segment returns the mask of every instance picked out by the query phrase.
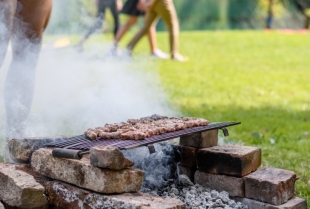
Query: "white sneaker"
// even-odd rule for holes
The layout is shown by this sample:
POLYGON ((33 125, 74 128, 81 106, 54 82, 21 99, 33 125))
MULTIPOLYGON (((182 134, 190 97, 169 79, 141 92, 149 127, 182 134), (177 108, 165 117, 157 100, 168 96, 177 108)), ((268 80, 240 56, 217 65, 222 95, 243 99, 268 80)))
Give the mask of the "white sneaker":
POLYGON ((152 56, 163 59, 168 59, 169 57, 169 55, 163 52, 159 49, 156 49, 155 52, 154 52, 150 55, 152 56))

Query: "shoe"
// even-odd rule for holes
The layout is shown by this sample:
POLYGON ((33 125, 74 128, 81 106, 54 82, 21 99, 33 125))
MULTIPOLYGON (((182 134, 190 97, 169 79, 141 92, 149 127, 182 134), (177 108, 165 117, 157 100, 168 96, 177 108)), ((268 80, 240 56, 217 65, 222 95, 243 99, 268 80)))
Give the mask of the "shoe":
POLYGON ((75 50, 79 53, 81 53, 85 50, 84 49, 83 45, 79 44, 75 46, 74 45, 75 50))
POLYGON ((123 51, 122 51, 121 55, 121 59, 125 61, 132 61, 133 59, 132 54, 132 50, 126 49, 123 51))
POLYGON ((172 56, 172 60, 174 60, 180 62, 185 62, 189 60, 187 57, 181 56, 183 55, 176 53, 178 54, 176 54, 172 56))
POLYGON ((113 57, 120 57, 121 54, 120 53, 119 49, 115 47, 112 47, 106 54, 106 56, 113 57))
POLYGON ((163 52, 159 49, 157 49, 150 55, 152 56, 163 59, 168 59, 169 57, 169 55, 163 52))

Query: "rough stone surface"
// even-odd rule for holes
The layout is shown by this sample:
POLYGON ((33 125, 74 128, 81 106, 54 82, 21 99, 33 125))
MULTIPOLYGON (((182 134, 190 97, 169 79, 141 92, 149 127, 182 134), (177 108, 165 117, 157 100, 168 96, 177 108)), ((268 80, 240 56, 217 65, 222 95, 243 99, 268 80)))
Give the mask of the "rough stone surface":
POLYGON ((307 204, 306 200, 298 197, 294 197, 287 202, 281 205, 276 206, 266 203, 261 202, 254 200, 246 198, 234 198, 235 200, 240 202, 245 205, 247 205, 249 209, 307 209, 307 204))
POLYGON ((134 163, 128 159, 124 157, 123 153, 117 148, 112 146, 99 146, 97 147, 92 147, 90 150, 90 162, 92 166, 116 170, 121 170, 125 168, 131 167, 134 163))
POLYGON ((243 146, 239 145, 225 145, 221 146, 216 146, 202 149, 198 150, 197 157, 197 162, 198 170, 209 173, 218 174, 222 174, 240 177, 242 177, 256 170, 261 164, 261 149, 256 147, 243 146))
POLYGON ((10 152, 10 157, 14 160, 23 163, 29 163, 30 157, 31 159, 31 154, 36 150, 43 147, 46 143, 49 143, 59 141, 59 142, 66 139, 66 137, 62 137, 57 138, 30 138, 14 139, 10 139, 8 143, 8 147, 10 152))
POLYGON ((194 179, 194 182, 208 188, 213 189, 219 191, 225 191, 229 193, 229 196, 238 197, 244 197, 244 182, 242 178, 234 177, 232 176, 220 175, 205 173, 200 171, 196 171, 194 179))
POLYGON ((179 163, 179 165, 187 167, 197 167, 196 159, 197 155, 197 148, 192 147, 188 146, 177 145, 173 145, 173 147, 177 149, 180 153, 181 155, 181 159, 179 163))
POLYGON ((37 150, 32 154, 31 165, 33 169, 41 174, 49 177, 55 179, 70 183, 79 186, 83 188, 89 189, 97 192, 109 194, 114 193, 135 192, 140 190, 140 187, 144 178, 144 172, 138 169, 134 168, 125 169, 118 171, 107 169, 98 168, 91 165, 89 159, 89 155, 84 155, 82 159, 78 160, 58 158, 52 156, 52 149, 40 148, 42 149, 37 150))
POLYGON ((194 175, 197 169, 195 168, 182 166, 178 165, 179 170, 179 174, 181 175, 183 174, 187 176, 190 180, 194 182, 194 175))
POLYGON ((275 168, 270 168, 266 167, 260 169, 255 172, 244 177, 245 185, 245 197, 274 205, 280 205, 286 202, 295 195, 295 187, 296 175, 294 172, 286 170, 275 168))
POLYGON ((68 184, 55 181, 46 182, 46 192, 49 197, 49 203, 58 207, 62 209, 75 208, 73 209, 95 208, 99 209, 100 208, 127 209, 186 209, 185 204, 179 200, 171 198, 165 199, 158 197, 151 196, 147 194, 139 193, 127 193, 115 195, 104 195, 96 193, 91 192, 68 184))
POLYGON ((6 164, 2 163, 4 164, 0 164, 0 199, 8 205, 23 208, 35 208, 40 207, 47 204, 47 201, 44 195, 44 187, 40 184, 36 182, 34 178, 30 175, 20 170, 17 170, 13 164, 6 164))
POLYGON ((190 134, 190 135, 181 136, 180 139, 180 145, 186 146, 190 146, 198 148, 205 148, 214 146, 218 145, 218 129, 214 130, 212 130, 199 133, 190 134))
POLYGON ((5 209, 3 204, 0 202, 0 209, 5 209))

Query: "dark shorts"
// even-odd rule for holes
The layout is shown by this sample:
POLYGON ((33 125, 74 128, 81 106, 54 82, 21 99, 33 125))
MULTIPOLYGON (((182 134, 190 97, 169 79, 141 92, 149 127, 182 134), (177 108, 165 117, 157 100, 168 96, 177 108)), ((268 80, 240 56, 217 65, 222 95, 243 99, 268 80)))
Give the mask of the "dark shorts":
POLYGON ((143 16, 144 14, 144 12, 140 11, 137 9, 137 5, 139 0, 127 0, 124 5, 121 11, 121 13, 126 14, 132 16, 143 16))

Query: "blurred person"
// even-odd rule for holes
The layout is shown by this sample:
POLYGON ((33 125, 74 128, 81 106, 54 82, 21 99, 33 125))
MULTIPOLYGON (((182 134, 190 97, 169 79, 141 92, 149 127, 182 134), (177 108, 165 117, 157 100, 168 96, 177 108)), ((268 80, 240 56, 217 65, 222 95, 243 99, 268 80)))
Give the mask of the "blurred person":
POLYGON ((182 56, 178 51, 178 43, 179 29, 179 25, 176 11, 174 5, 173 0, 150 0, 149 2, 143 1, 142 6, 147 12, 144 24, 137 34, 132 39, 127 46, 127 48, 130 54, 138 42, 148 31, 151 26, 158 17, 161 17, 165 23, 167 27, 169 32, 170 52, 171 59, 178 61, 187 61, 187 58, 182 56))
POLYGON ((115 37, 119 27, 120 23, 119 18, 119 11, 121 10, 122 6, 122 1, 120 0, 96 0, 95 3, 97 7, 97 17, 94 24, 90 27, 86 34, 83 37, 78 43, 76 47, 78 51, 83 51, 83 45, 86 40, 98 29, 101 28, 104 21, 106 8, 109 8, 112 14, 114 21, 114 30, 113 32, 115 37))
POLYGON ((304 29, 309 29, 310 23, 310 0, 295 0, 294 2, 297 8, 300 12, 304 14, 305 18, 304 27, 304 29))
POLYGON ((274 15, 273 7, 275 3, 275 0, 269 0, 268 7, 266 22, 266 29, 271 29, 272 21, 273 21, 274 15))
POLYGON ((0 0, 0 67, 2 66, 8 47, 9 40, 11 41, 12 47, 12 60, 8 70, 4 86, 4 100, 6 111, 6 138, 10 139, 14 137, 23 137, 25 133, 26 122, 30 112, 33 97, 35 82, 35 71, 41 47, 42 38, 44 29, 47 27, 52 9, 52 0, 0 0))
MULTIPOLYGON (((120 28, 117 33, 115 37, 113 50, 116 52, 117 51, 118 43, 130 28, 137 23, 139 16, 143 16, 146 14, 143 10, 143 3, 145 3, 141 0, 127 0, 125 3, 121 13, 128 15, 129 17, 126 23, 122 26, 120 28)), ((160 58, 167 59, 169 56, 163 52, 159 49, 158 50, 156 39, 156 25, 158 21, 158 17, 151 26, 147 32, 149 42, 151 51, 151 55, 160 58)))

